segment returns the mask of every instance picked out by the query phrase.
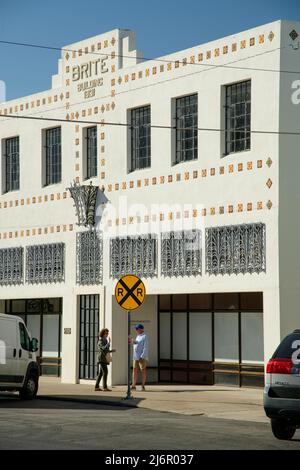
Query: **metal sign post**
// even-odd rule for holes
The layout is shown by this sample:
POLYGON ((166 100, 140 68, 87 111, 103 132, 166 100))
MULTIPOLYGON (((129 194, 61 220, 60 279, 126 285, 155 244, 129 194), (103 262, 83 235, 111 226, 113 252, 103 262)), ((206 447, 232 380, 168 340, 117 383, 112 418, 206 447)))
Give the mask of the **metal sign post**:
POLYGON ((126 399, 130 399, 132 398, 131 391, 131 343, 130 339, 131 329, 131 312, 132 311, 128 310, 128 361, 127 380, 127 394, 125 398, 126 399))
POLYGON ((126 275, 121 278, 117 283, 115 289, 115 297, 117 302, 121 307, 127 311, 128 327, 128 353, 127 376, 127 396, 123 399, 132 399, 131 388, 131 342, 130 338, 131 334, 131 311, 136 309, 140 307, 143 303, 145 299, 146 294, 146 290, 144 285, 141 279, 134 275, 126 275))

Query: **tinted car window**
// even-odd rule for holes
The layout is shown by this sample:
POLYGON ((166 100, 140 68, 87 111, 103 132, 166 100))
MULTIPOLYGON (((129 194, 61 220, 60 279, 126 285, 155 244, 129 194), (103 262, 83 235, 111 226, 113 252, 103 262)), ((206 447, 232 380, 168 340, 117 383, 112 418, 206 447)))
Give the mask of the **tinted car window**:
POLYGON ((300 348, 300 337, 300 333, 295 333, 288 335, 281 343, 277 349, 272 357, 273 358, 279 358, 286 359, 286 358, 290 359, 295 351, 300 348), (294 344, 295 340, 299 342, 297 345, 294 344))
POLYGON ((30 351, 30 339, 26 330, 23 324, 21 323, 19 323, 20 337, 20 341, 22 349, 29 351, 30 351))

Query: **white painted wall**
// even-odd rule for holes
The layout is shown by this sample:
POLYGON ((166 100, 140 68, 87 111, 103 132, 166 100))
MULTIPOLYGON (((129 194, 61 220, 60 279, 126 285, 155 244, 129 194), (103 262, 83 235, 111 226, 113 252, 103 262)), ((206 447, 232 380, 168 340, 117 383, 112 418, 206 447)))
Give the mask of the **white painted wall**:
MULTIPOLYGON (((114 343, 119 344, 112 368, 113 383, 124 382, 126 354, 126 320, 112 299, 115 282, 109 276, 109 241, 104 239, 104 263, 103 286, 85 287, 76 286, 76 222, 74 208, 68 193, 65 200, 62 195, 76 176, 82 182, 83 128, 89 125, 76 122, 76 111, 81 120, 126 122, 128 109, 145 104, 151 104, 151 123, 169 126, 172 122, 172 99, 189 93, 198 93, 198 126, 219 129, 222 124, 222 86, 236 81, 252 79, 252 130, 298 129, 299 108, 291 105, 289 99, 291 76, 256 69, 297 69, 299 51, 279 50, 282 45, 288 43, 287 34, 291 28, 300 32, 300 23, 275 22, 164 57, 165 63, 156 60, 139 63, 133 34, 117 30, 68 46, 71 50, 83 50, 82 56, 68 59, 63 52, 58 74, 54 77, 52 90, 2 104, 0 111, 55 118, 73 117, 74 123, 62 123, 62 148, 63 162, 62 183, 44 188, 41 184, 42 168, 42 131, 54 123, 0 118, 0 139, 20 135, 21 191, 0 195, 0 248, 63 241, 66 245, 66 282, 58 285, 0 287, 0 299, 63 297, 63 327, 72 327, 72 334, 63 336, 63 381, 74 382, 78 379, 78 294, 99 293, 101 306, 100 323, 111 329, 114 343), (72 74, 66 68, 89 61, 97 53, 109 55, 107 72, 103 78, 103 86, 97 88, 95 99, 85 100, 72 81, 66 85, 72 74), (218 68, 202 65, 197 62, 198 53, 222 49, 226 44, 229 48, 229 54, 202 61, 210 65, 230 65, 218 68), (195 56, 197 64, 168 68, 167 62, 195 56), (134 58, 122 63, 110 57, 111 51, 131 54, 134 58), (102 48, 86 55, 83 49, 100 43, 102 48), (102 104, 111 106, 109 111, 100 112, 102 104), (232 43, 237 43, 238 52, 231 52, 232 43), (30 230, 30 236, 21 236, 21 230, 30 230), (259 45, 259 37, 264 34, 264 43, 259 45), (250 46, 250 39, 254 36, 256 45, 250 46), (20 110, 28 101, 29 109, 20 110), (242 49, 241 44, 245 39, 247 48, 242 49), (37 99, 46 103, 37 107, 37 99), (268 37, 271 31, 275 34, 271 41, 268 37), (165 72, 158 71, 163 63, 165 72), (116 45, 110 44, 114 36, 116 45), (141 70, 144 77, 137 78, 141 70), (100 108, 95 115, 94 106, 100 108)), ((125 127, 99 125, 99 177, 93 179, 94 183, 104 187, 108 203, 100 226, 106 236, 116 233, 117 226, 108 227, 107 221, 132 215, 116 212, 113 217, 109 210, 118 206, 123 197, 127 198, 128 207, 141 202, 149 211, 152 204, 166 204, 158 212, 168 213, 173 204, 188 205, 190 211, 198 205, 207 209, 207 216, 195 218, 202 230, 203 246, 203 275, 195 278, 152 278, 145 281, 149 297, 146 304, 133 318, 144 318, 151 331, 151 365, 157 362, 155 343, 156 294, 172 293, 264 291, 264 334, 265 360, 270 357, 282 335, 297 324, 298 259, 297 248, 299 200, 297 162, 298 138, 279 137, 273 134, 252 134, 251 150, 223 157, 220 132, 199 131, 198 160, 172 166, 172 135, 170 130, 152 129, 151 168, 127 174, 127 146, 128 132, 125 127), (210 276, 205 275, 204 256, 204 227, 264 221, 266 225, 267 269, 266 274, 210 276), (157 184, 145 186, 144 179, 157 177, 157 184), (115 190, 115 185, 127 182, 127 189, 115 190), (257 201, 263 201, 263 210, 257 210, 257 201), (265 163, 270 156, 273 163, 270 169, 265 163), (225 206, 225 214, 219 215, 219 206, 225 206), (247 211, 248 202, 253 202, 253 211, 247 211), (241 202, 244 206, 243 213, 236 210, 241 202), (269 178, 273 181, 270 189, 265 185, 269 178), (174 182, 177 173, 181 175, 181 182, 174 182), (247 162, 252 162, 253 170, 247 170, 247 162), (235 207, 232 214, 227 211, 230 204, 235 207), (198 171, 199 177, 193 180, 193 171, 198 171), (203 168, 207 170, 207 177, 201 177, 203 168), (167 183, 169 174, 173 176, 173 183, 167 183), (257 168, 257 160, 262 160, 262 168, 257 168), (234 165, 234 173, 229 172, 229 165, 234 165), (215 168, 215 176, 210 175, 210 168, 215 168), (243 171, 238 171, 239 163, 243 163, 243 171), (165 176, 165 183, 160 183, 160 176, 165 176), (209 215, 213 206, 217 214, 209 215), (223 174, 218 174, 221 166, 225 169, 223 174), (270 199, 273 208, 266 208, 270 199), (189 172, 189 180, 185 179, 185 172, 189 172), (132 180, 135 188, 128 189, 132 180), (100 151, 102 144, 106 151, 100 151)), ((151 229, 145 224, 139 227, 141 232, 169 230, 170 226, 164 222, 151 229)), ((136 231, 136 224, 126 225, 132 232, 136 231)), ((0 165, 0 182, 4 179, 0 165)))

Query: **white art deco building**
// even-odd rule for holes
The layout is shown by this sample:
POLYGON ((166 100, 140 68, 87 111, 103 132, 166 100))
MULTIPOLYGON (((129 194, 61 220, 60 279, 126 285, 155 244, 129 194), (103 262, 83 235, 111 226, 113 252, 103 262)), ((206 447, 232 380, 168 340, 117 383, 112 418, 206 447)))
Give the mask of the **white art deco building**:
POLYGON ((146 302, 133 314, 132 323, 143 322, 150 338, 149 376, 151 381, 203 384, 263 385, 264 365, 284 335, 299 326, 300 259, 299 246, 300 227, 299 152, 300 106, 297 102, 297 81, 300 77, 300 22, 278 21, 149 61, 136 48, 134 32, 119 29, 63 47, 50 90, 0 104, 1 167, 0 171, 0 311, 24 317, 31 334, 39 339, 39 358, 43 375, 60 375, 65 383, 94 379, 97 369, 95 347, 98 330, 104 326, 110 329, 115 353, 109 376, 113 385, 126 383, 127 345, 127 316, 113 298, 117 279, 128 272, 143 278, 147 291, 146 302))

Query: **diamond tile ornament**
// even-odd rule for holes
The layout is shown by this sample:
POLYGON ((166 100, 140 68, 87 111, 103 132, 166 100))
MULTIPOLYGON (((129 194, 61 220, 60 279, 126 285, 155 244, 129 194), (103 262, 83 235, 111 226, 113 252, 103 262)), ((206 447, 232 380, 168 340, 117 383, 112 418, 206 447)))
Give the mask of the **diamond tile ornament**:
POLYGON ((268 187, 270 189, 273 183, 271 179, 269 178, 267 182, 266 183, 266 184, 268 187))
POLYGON ((274 31, 271 31, 268 36, 268 38, 270 41, 271 43, 273 39, 274 39, 275 35, 273 32, 274 31))
POLYGON ((267 161, 266 162, 267 166, 270 168, 273 162, 271 158, 269 157, 267 161))
POLYGON ((289 35, 293 41, 299 36, 297 32, 294 30, 292 30, 289 34, 289 35))
POLYGON ((271 200, 268 200, 267 204, 267 208, 270 210, 271 209, 273 205, 271 200))
POLYGON ((68 51, 65 56, 67 61, 68 60, 69 60, 70 55, 69 55, 68 51))

